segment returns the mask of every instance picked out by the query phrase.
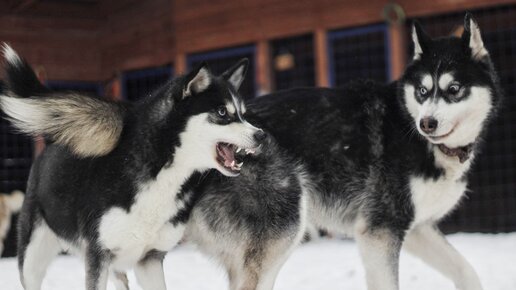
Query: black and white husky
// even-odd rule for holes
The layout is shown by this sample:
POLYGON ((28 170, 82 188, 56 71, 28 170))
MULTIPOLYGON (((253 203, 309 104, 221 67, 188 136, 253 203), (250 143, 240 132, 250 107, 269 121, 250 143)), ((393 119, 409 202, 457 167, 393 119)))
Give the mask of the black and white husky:
POLYGON ((167 83, 141 102, 133 104, 112 103, 107 101, 74 93, 53 93, 40 84, 30 66, 5 44, 4 48, 7 76, 7 94, 0 97, 0 105, 18 130, 28 134, 44 136, 47 146, 41 155, 34 161, 28 183, 26 200, 21 211, 19 226, 19 266, 23 287, 28 290, 39 290, 48 264, 62 250, 76 252, 85 257, 86 271, 86 290, 106 289, 109 273, 116 275, 117 288, 125 289, 121 272, 133 267, 140 284, 144 289, 165 289, 162 261, 165 252, 172 248, 182 238, 186 221, 184 216, 192 201, 186 187, 193 177, 212 168, 227 176, 236 176, 243 168, 235 159, 236 150, 252 154, 267 135, 243 119, 244 104, 237 92, 247 68, 247 60, 240 62, 219 77, 213 76, 205 65, 167 83))
POLYGON ((460 290, 482 290, 479 279, 472 266, 445 239, 436 227, 436 223, 456 207, 467 188, 467 176, 490 118, 496 110, 501 94, 496 74, 476 23, 466 14, 463 36, 432 39, 416 24, 413 31, 414 57, 400 80, 388 85, 379 84, 371 81, 355 82, 339 89, 299 89, 281 92, 257 99, 250 105, 251 111, 259 116, 257 122, 252 122, 269 131, 288 152, 304 163, 316 190, 309 197, 309 220, 319 227, 355 236, 366 271, 368 289, 398 290, 398 262, 400 250, 405 248, 451 279, 460 290))

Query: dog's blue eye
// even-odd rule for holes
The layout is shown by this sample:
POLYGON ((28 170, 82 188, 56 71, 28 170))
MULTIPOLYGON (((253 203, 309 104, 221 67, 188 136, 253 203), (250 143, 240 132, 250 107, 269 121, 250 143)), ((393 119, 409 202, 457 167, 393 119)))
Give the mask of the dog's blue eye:
POLYGON ((218 107, 217 113, 220 114, 218 115, 222 117, 226 116, 227 112, 225 107, 221 107, 219 109, 218 107))
POLYGON ((423 96, 425 96, 428 92, 428 90, 424 87, 420 87, 419 89, 419 93, 423 96))
POLYGON ((452 85, 448 88, 448 92, 451 94, 457 94, 460 90, 460 86, 458 85, 452 85))

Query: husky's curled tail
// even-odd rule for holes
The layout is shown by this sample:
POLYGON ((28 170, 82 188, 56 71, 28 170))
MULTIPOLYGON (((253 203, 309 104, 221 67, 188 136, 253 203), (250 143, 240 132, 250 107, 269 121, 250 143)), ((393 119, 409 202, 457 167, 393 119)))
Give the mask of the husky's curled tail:
POLYGON ((19 56, 10 46, 4 44, 2 48, 5 61, 7 85, 5 95, 0 95, 0 108, 5 112, 16 129, 26 134, 34 136, 43 136, 47 141, 66 146, 77 155, 81 157, 99 156, 109 153, 116 145, 122 132, 124 111, 122 105, 92 97, 75 93, 54 93, 41 84, 34 72, 24 59, 19 56))

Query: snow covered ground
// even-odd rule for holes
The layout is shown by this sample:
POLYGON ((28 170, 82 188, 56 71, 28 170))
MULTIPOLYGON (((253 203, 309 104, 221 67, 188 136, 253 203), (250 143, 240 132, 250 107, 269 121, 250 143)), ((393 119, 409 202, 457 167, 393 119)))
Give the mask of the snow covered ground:
MULTIPOLYGON (((364 274, 355 244, 351 241, 319 240, 301 246, 296 250, 280 272, 275 290, 328 290, 339 289, 359 290, 366 289, 364 278, 364 274)), ((495 235, 467 234, 457 234, 449 236, 449 240, 473 265, 477 270, 486 290, 516 290, 516 233, 495 235)), ((227 289, 225 274, 215 263, 201 254, 193 246, 186 245, 178 248, 170 253, 165 260, 165 267, 168 288, 180 290, 205 290, 227 289)), ((454 289, 453 285, 439 274, 408 254, 402 254, 400 275, 401 289, 436 290, 454 289)), ((59 257, 51 266, 44 282, 43 290, 68 290, 83 289, 83 264, 79 259, 72 257, 59 257)), ((19 283, 16 263, 14 259, 2 259, 0 263, 0 290, 17 290, 22 289, 19 283)), ((129 275, 131 289, 141 289, 136 285, 134 274, 129 275)))

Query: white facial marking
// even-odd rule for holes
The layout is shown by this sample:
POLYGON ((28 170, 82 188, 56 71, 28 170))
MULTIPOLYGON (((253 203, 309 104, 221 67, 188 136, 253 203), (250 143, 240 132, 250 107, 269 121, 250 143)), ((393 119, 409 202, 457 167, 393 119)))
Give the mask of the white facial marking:
POLYGON ((242 116, 244 112, 242 111, 243 101, 242 101, 234 95, 234 94, 230 92, 231 94, 234 106, 236 108, 236 112, 239 119, 242 123, 246 123, 246 122, 243 118, 243 116, 242 116))
POLYGON ((450 73, 445 73, 441 75, 438 82, 439 86, 440 89, 444 91, 448 89, 449 85, 454 81, 454 78, 452 74, 450 73))
POLYGON ((8 44, 4 43, 2 47, 2 50, 4 57, 8 63, 9 62, 12 65, 16 66, 21 64, 21 59, 19 56, 8 44))
POLYGON ((413 26, 412 33, 412 38, 414 45, 414 54, 413 59, 416 60, 421 58, 421 54, 423 53, 421 46, 418 39, 415 26, 413 26))
POLYGON ((476 22, 471 19, 470 22, 470 32, 471 34, 469 44, 472 54, 472 58, 476 60, 479 60, 488 55, 488 51, 485 48, 482 39, 481 35, 480 30, 476 22))
POLYGON ((246 107, 244 103, 245 102, 241 102, 241 110, 242 114, 245 114, 246 112, 246 107))
POLYGON ((409 84, 405 84, 404 89, 404 94, 405 104, 406 106, 408 111, 414 120, 418 119, 419 112, 419 108, 420 104, 416 101, 415 94, 415 88, 414 86, 409 84))
POLYGON ((236 113, 236 109, 234 103, 232 102, 226 102, 226 108, 229 114, 234 115, 236 113))
POLYGON ((421 82, 424 87, 429 91, 431 91, 433 88, 433 80, 431 75, 429 74, 425 74, 427 75, 424 75, 421 82))

